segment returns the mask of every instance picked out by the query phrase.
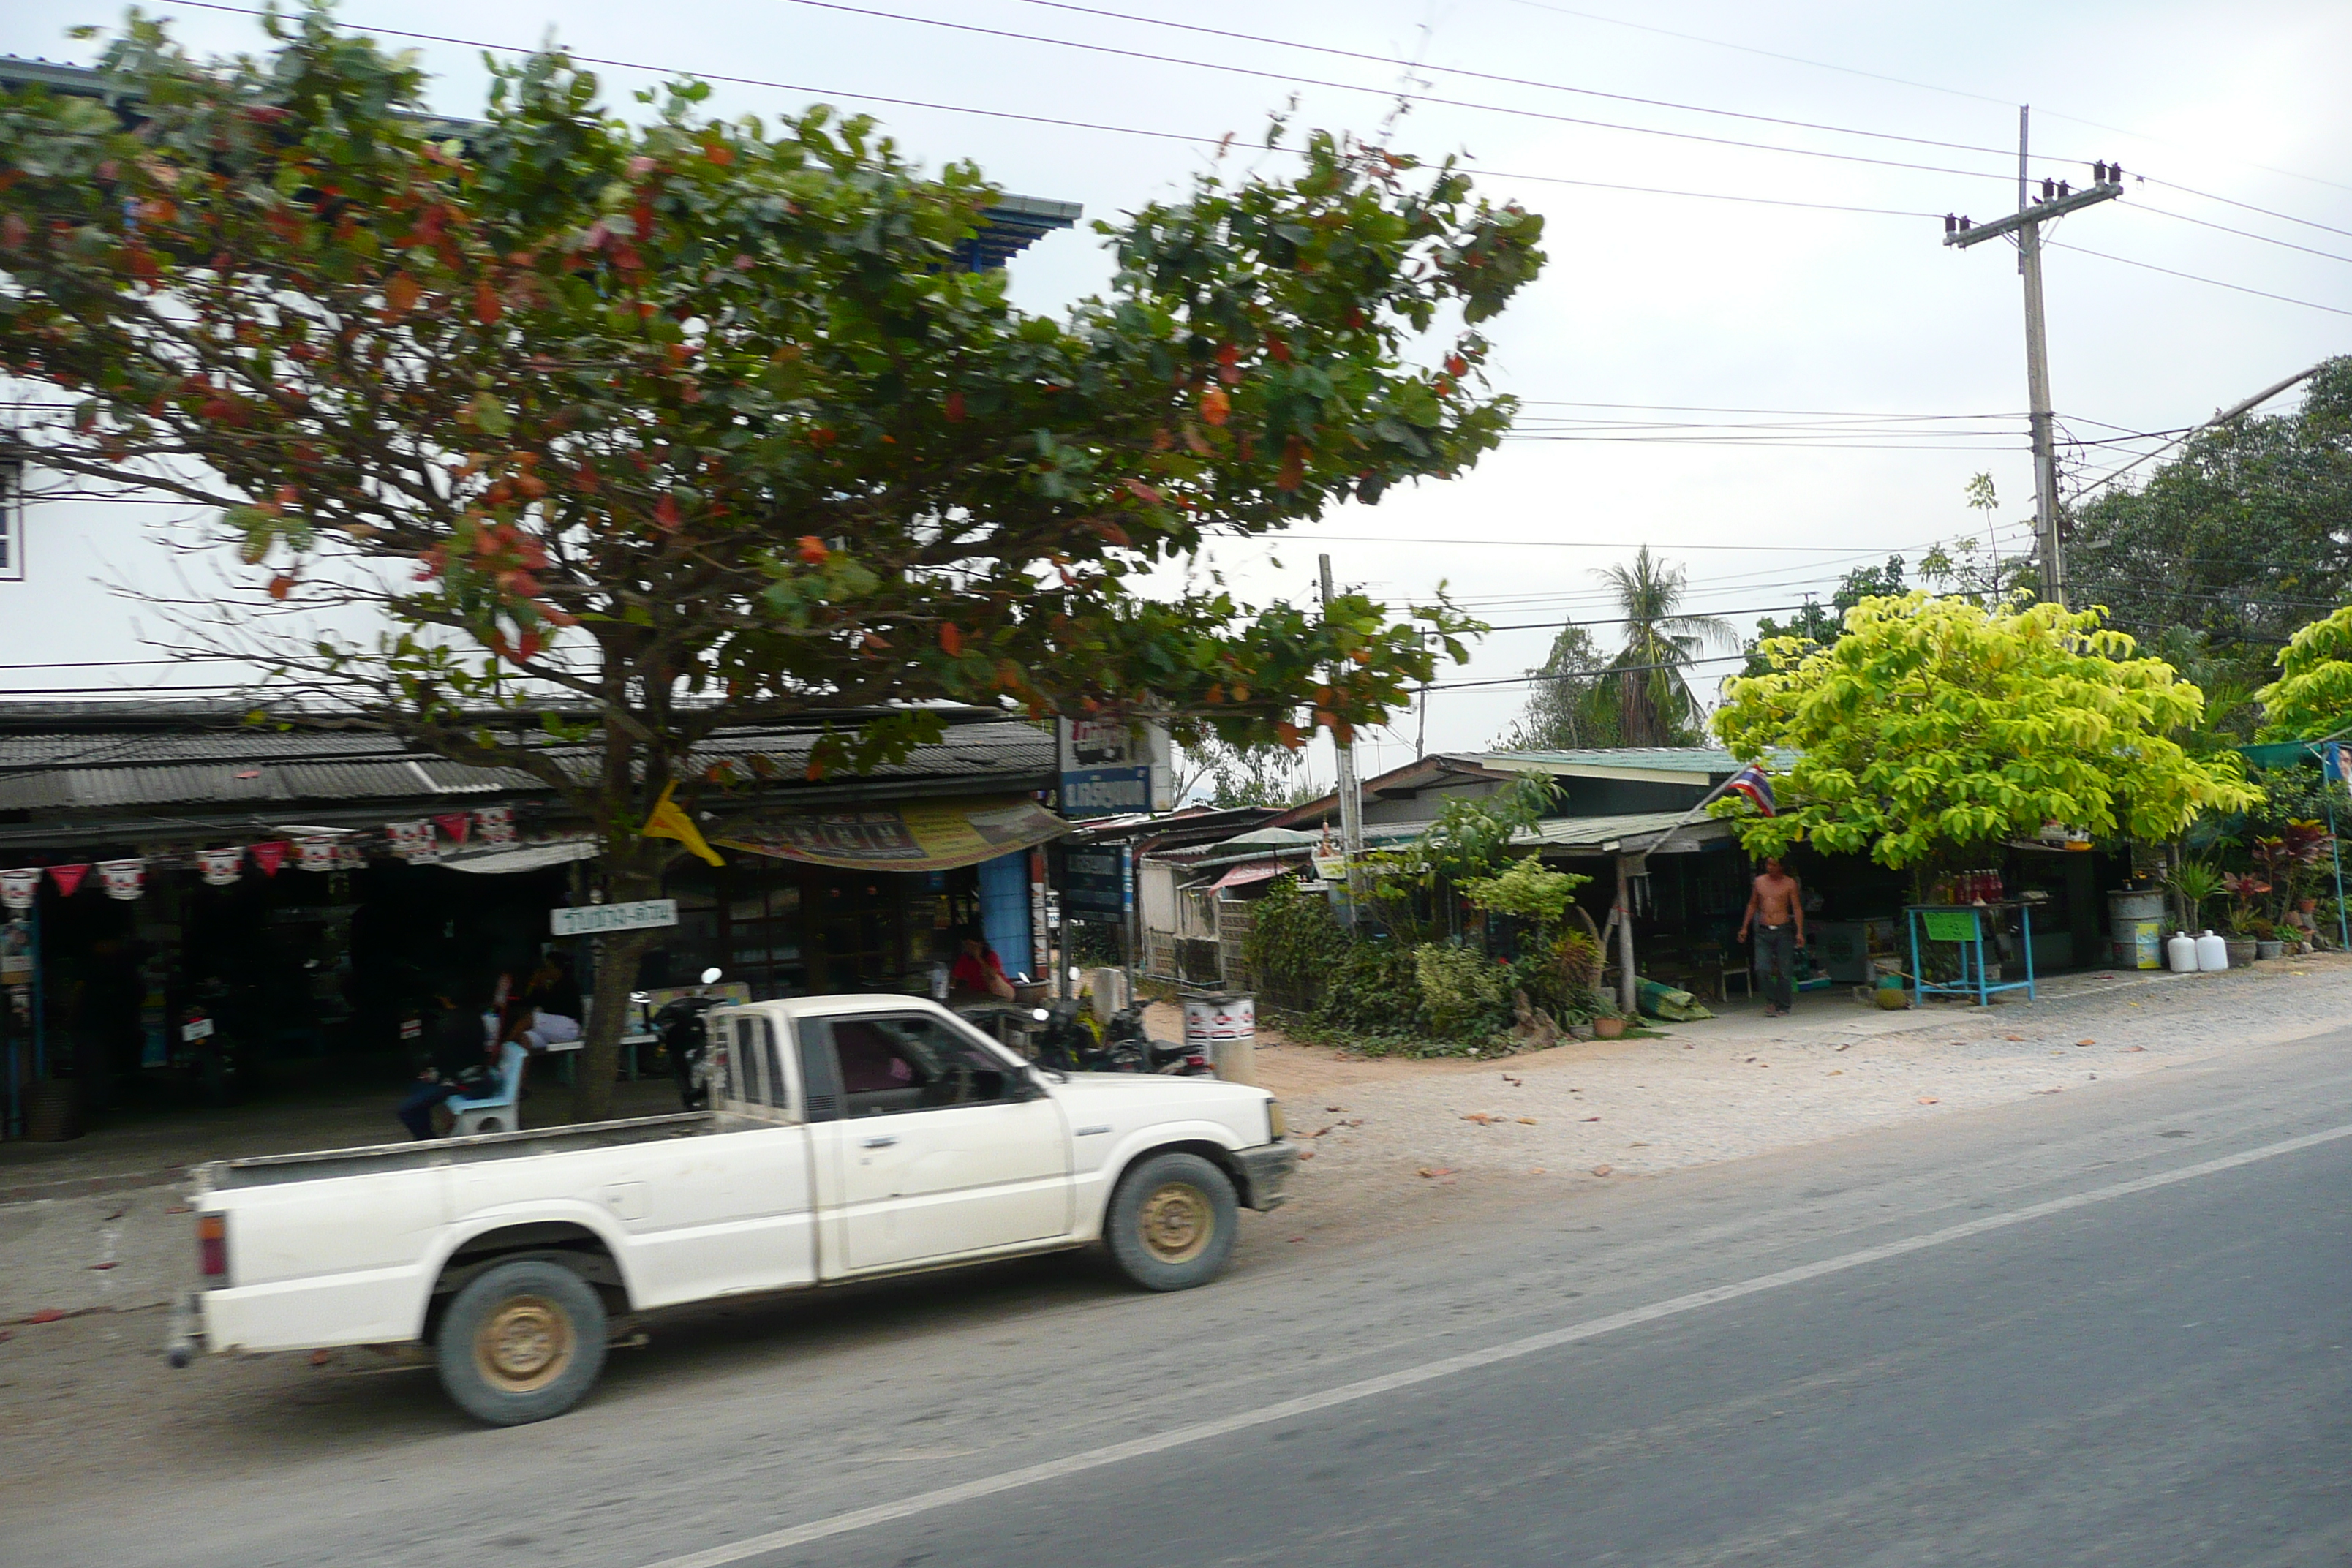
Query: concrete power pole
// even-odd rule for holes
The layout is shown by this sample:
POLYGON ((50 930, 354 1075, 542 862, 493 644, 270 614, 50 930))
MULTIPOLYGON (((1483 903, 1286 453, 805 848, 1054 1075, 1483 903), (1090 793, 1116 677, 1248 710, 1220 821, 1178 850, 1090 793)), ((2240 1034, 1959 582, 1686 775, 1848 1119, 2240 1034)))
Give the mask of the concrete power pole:
MULTIPOLYGON (((1337 761, 1337 792, 1339 804, 1349 896, 1348 919, 1351 928, 1358 922, 1360 885, 1360 861, 1364 852, 1362 805, 1355 767, 1352 743, 1342 743, 1335 733, 1333 738, 1337 761)), ((1335 594, 1330 559, 1328 553, 1319 556, 1321 599, 1327 610, 1335 594)))
POLYGON ((1947 215, 1944 244, 1963 248, 2000 236, 2015 235, 2023 282, 2031 426, 2037 506, 2036 520, 2043 599, 2063 605, 2066 603, 2063 559, 2059 526, 2053 410, 2047 361, 2042 266, 2042 223, 2122 195, 2121 167, 2103 163, 2094 164, 2095 183, 2090 188, 2071 194, 2065 182, 2043 179, 2039 198, 2031 195, 2028 173, 2030 108, 2021 106, 2017 213, 1980 226, 1965 216, 1947 215))

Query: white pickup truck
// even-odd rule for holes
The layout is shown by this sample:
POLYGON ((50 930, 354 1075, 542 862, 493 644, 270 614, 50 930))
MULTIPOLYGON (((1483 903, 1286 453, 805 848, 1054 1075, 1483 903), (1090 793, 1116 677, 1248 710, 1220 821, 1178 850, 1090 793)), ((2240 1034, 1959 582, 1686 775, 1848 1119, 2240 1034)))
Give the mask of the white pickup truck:
POLYGON ((1099 1239, 1133 1282, 1160 1291, 1205 1284, 1226 1268, 1235 1242, 1238 1207, 1274 1208, 1297 1162, 1277 1106, 1265 1089, 1200 1078, 1055 1073, 1032 1067, 934 1003, 871 994, 775 1000, 712 1010, 711 1111, 425 1142, 219 1162, 198 1168, 194 1205, 201 1281, 175 1310, 170 1359, 186 1366, 198 1345, 220 1353, 420 1342, 430 1348, 450 1398, 481 1421, 508 1426, 562 1414, 598 1377, 616 1318, 717 1297, 808 1288, 1087 1245, 1099 1239))

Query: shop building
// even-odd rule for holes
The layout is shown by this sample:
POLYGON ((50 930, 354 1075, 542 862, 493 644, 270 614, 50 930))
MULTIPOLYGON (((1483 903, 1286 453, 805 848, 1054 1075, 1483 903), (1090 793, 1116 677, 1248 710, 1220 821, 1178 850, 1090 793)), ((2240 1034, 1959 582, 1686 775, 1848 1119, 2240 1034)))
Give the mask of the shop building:
MULTIPOLYGON (((526 969, 552 951, 571 952, 585 987, 593 982, 593 943, 552 937, 551 912, 597 900, 593 844, 549 789, 526 774, 450 763, 376 734, 262 731, 223 710, 42 703, 0 708, 0 883, 8 942, 0 977, 0 1114, 17 1136, 35 1081, 70 1081, 83 1109, 249 1093, 260 1083, 397 1078, 415 1047, 403 1026, 456 978, 526 969), (212 1026, 201 1039, 184 1037, 194 1016, 212 1026)), ((782 728, 721 731, 695 758, 699 765, 758 754, 774 761, 774 781, 728 799, 705 825, 726 865, 683 858, 667 881, 679 918, 644 962, 641 985, 684 984, 714 964, 755 997, 864 989, 925 990, 964 925, 981 925, 1009 973, 1035 969, 1034 899, 1046 845, 1066 826, 1037 802, 1055 776, 1053 736, 1035 726, 974 710, 953 713, 944 738, 869 774, 807 782, 803 763, 816 734, 782 728)))

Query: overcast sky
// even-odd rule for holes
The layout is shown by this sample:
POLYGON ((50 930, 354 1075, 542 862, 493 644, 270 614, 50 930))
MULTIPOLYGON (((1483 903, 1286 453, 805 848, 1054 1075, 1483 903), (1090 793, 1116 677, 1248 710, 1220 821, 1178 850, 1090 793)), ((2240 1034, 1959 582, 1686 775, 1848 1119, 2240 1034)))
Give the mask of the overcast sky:
MULTIPOLYGON (((2085 478, 2149 446, 2117 438, 2177 429, 2352 343, 2352 6, 2337 4, 1738 5, 1700 0, 1378 0, 1181 8, 1106 0, 1092 13, 1035 0, 874 0, 866 10, 801 0, 672 0, 661 5, 499 0, 348 0, 342 20, 504 47, 556 38, 581 53, 718 80, 714 109, 772 115, 820 99, 873 113, 920 160, 971 159, 1011 191, 1083 203, 1091 218, 1178 191, 1225 132, 1249 137, 1295 93, 1298 123, 1374 132, 1401 88, 1456 103, 1414 102, 1390 138, 1404 151, 1469 154, 1483 188, 1546 214, 1550 267, 1496 328, 1496 384, 1528 401, 1521 434, 1467 477, 1337 514, 1277 548, 1233 546, 1218 561, 1258 600, 1309 592, 1318 549, 1329 549, 1340 579, 1401 601, 1447 587, 1498 626, 1606 615, 1591 573, 1645 542, 1689 571, 1692 604, 1740 623, 1829 590, 1850 565, 1971 531, 1962 488, 1980 469, 1999 484, 2004 548, 2021 548, 2032 508, 2020 282, 2009 247, 1942 247, 1941 213, 1991 217, 2014 207, 2019 102, 2033 104, 2033 174, 2088 183, 2090 160, 2118 159, 2133 177, 2125 199, 2066 219, 2053 238, 2145 267, 2061 248, 2046 260, 2053 402, 2085 478), (1862 213, 1603 189, 1604 184, 1881 210, 1862 213), (2311 303, 2291 303, 2147 269, 2156 267, 2311 303), (2327 258, 2182 220, 2189 217, 2336 255, 2327 258), (1057 46, 1052 38, 1165 57, 1153 60, 1057 46), (1204 37, 1136 17, 1271 39, 1204 37), (1919 416, 1917 424, 1854 424, 1851 416, 1919 416)), ((1026 308, 1054 312, 1107 279, 1097 237, 1065 232, 1016 260, 1013 292, 1026 308)), ((1509 722, 1524 694, 1508 684, 1435 692, 1425 718, 1431 749, 1478 748, 1509 722)), ((65 29, 120 14, 79 0, 16 0, 0 21, 0 50, 88 61, 65 29)), ((478 114, 484 80, 475 48, 398 39, 423 52, 440 110, 478 114)), ((200 49, 255 47, 250 17, 149 1, 200 49)), ((1541 658, 1549 630, 1496 632, 1456 679, 1514 677, 1541 658)), ((1364 760, 1370 768, 1410 759, 1417 723, 1405 715, 1364 760)), ((599 65, 616 100, 655 77, 599 65)))

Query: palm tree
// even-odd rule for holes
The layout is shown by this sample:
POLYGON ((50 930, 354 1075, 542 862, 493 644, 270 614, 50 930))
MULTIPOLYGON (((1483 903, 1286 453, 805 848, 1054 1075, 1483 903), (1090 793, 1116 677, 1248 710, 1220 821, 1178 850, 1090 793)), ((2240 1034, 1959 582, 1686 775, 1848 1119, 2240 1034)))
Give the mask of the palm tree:
POLYGON ((1685 570, 1653 557, 1645 543, 1630 565, 1612 565, 1595 573, 1614 593, 1625 627, 1624 647, 1612 662, 1619 710, 1621 743, 1633 746, 1696 743, 1700 706, 1686 679, 1686 670, 1710 643, 1729 650, 1738 647, 1737 634, 1729 623, 1717 616, 1676 613, 1687 588, 1685 570))

